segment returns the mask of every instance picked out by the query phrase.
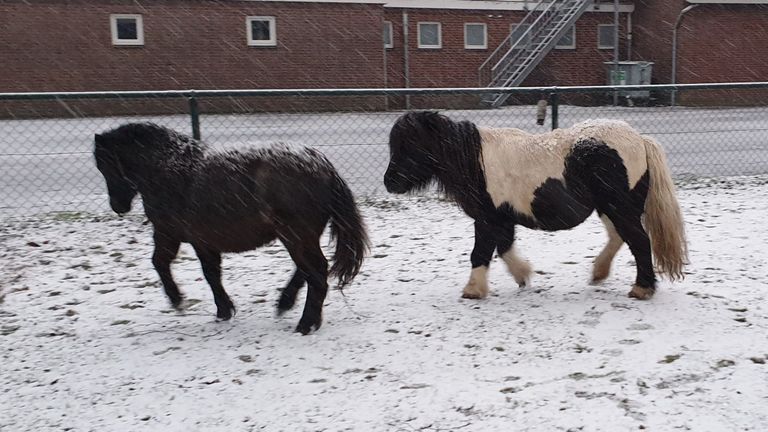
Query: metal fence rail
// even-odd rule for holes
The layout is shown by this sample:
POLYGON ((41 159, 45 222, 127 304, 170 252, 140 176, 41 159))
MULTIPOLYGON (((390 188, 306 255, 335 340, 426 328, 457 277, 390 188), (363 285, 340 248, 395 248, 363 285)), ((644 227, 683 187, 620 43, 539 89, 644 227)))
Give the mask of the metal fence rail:
POLYGON ((675 176, 719 176, 768 174, 768 83, 721 83, 676 85, 510 88, 410 89, 213 90, 197 91, 41 93, 0 93, 0 150, 0 216, 21 216, 50 211, 104 212, 108 209, 103 182, 92 160, 93 135, 130 121, 151 121, 197 137, 217 148, 269 145, 278 141, 293 146, 314 146, 327 155, 360 197, 385 194, 381 180, 388 160, 387 139, 390 127, 405 107, 439 109, 450 105, 466 108, 442 110, 454 119, 469 119, 482 126, 514 127, 537 133, 591 118, 622 119, 664 144, 675 176), (655 99, 638 102, 648 106, 610 106, 614 91, 649 90, 655 99), (718 107, 655 106, 668 99, 672 91, 677 93, 677 99, 685 103, 686 97, 709 96, 722 101, 718 107), (509 93, 513 104, 500 109, 483 108, 477 103, 488 93, 509 93), (536 124, 536 101, 542 97, 549 101, 548 121, 543 125, 536 124), (271 111, 272 106, 282 107, 280 112, 271 111), (106 115, 117 111, 123 115, 106 115))

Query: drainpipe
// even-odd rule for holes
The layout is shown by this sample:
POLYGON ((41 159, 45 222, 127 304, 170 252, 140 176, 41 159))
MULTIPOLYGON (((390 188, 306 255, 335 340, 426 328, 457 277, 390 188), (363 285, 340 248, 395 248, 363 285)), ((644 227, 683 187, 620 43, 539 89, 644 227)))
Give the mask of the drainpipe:
MULTIPOLYGON (((407 11, 403 10, 402 18, 403 32, 403 56, 405 88, 410 88, 409 63, 409 52, 408 29, 408 15, 407 11)), ((406 95, 406 109, 410 109, 410 95, 406 95)))
MULTIPOLYGON (((699 4, 694 4, 688 6, 681 10, 677 18, 673 28, 672 53, 672 63, 671 80, 671 84, 676 84, 677 54, 677 41, 678 39, 677 32, 682 20, 684 14, 699 6, 699 4)), ((671 105, 673 108, 676 104, 676 90, 672 90, 671 97, 671 105)))
POLYGON ((626 60, 631 62, 632 58, 632 49, 633 31, 632 16, 631 12, 627 14, 627 28, 626 33, 627 37, 626 54, 626 60))
MULTIPOLYGON (((618 75, 619 71, 619 0, 614 0, 614 79, 620 75, 618 75)), ((614 90, 613 99, 613 105, 616 106, 618 105, 618 92, 614 90)))
MULTIPOLYGON (((383 58, 383 82, 384 88, 389 88, 388 77, 388 54, 387 49, 384 42, 382 44, 383 58)), ((389 112, 389 96, 385 95, 383 96, 384 103, 384 109, 389 112)), ((389 34, 392 39, 394 42, 394 34, 389 34)), ((392 33, 394 33, 394 26, 391 27, 392 33)))

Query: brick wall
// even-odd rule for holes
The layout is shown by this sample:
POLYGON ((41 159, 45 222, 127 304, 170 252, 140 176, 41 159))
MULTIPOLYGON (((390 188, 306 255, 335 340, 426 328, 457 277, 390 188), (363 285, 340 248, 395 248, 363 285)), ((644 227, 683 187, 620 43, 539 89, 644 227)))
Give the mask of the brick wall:
MULTIPOLYGON (((654 65, 652 83, 670 83, 672 34, 674 23, 678 14, 687 4, 684 0, 636 0, 633 16, 633 56, 635 60, 652 61, 654 65)), ((683 22, 687 23, 687 16, 683 22)))
POLYGON ((4 65, 0 78, 0 91, 48 91, 254 88, 384 87, 384 65, 380 31, 383 12, 381 5, 255 2, 245 1, 170 0, 139 2, 125 0, 37 0, 33 2, 12 0, 0 2, 0 57, 4 65), (144 47, 114 47, 111 42, 109 19, 110 13, 134 13, 143 15, 145 40, 144 47), (278 47, 247 47, 245 18, 249 15, 276 16, 278 47))
MULTIPOLYGON (((678 32, 677 83, 748 81, 761 81, 766 79, 765 65, 768 60, 768 49, 764 46, 768 32, 768 5, 728 5, 702 4, 683 15, 678 32)), ((683 0, 637 0, 634 17, 634 56, 639 60, 655 61, 654 83, 671 83, 672 43, 673 27, 679 13, 688 4, 683 0)))

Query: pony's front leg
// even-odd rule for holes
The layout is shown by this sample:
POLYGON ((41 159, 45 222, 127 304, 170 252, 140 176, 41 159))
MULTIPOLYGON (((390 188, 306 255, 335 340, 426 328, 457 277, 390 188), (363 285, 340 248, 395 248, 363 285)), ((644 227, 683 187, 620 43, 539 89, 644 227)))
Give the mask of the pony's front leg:
POLYGON ((235 308, 231 300, 223 287, 221 280, 221 255, 219 252, 202 247, 198 245, 193 245, 201 264, 204 275, 212 290, 217 310, 217 318, 224 320, 229 320, 234 314, 235 308))
POLYGON ((497 241, 497 250, 499 255, 506 264, 513 277, 520 287, 525 287, 529 283, 532 270, 529 263, 517 255, 514 247, 515 225, 510 223, 504 226, 500 232, 497 241))
POLYGON ((154 237, 154 250, 152 258, 152 262, 161 280, 166 294, 174 308, 178 309, 180 308, 183 297, 172 277, 170 266, 173 260, 176 256, 181 242, 171 236, 155 230, 154 237))
POLYGON ((475 241, 473 250, 471 254, 471 260, 472 268, 469 281, 463 291, 462 297, 472 299, 481 299, 486 297, 489 291, 487 279, 487 274, 489 266, 496 244, 494 233, 494 226, 485 222, 475 220, 475 241))

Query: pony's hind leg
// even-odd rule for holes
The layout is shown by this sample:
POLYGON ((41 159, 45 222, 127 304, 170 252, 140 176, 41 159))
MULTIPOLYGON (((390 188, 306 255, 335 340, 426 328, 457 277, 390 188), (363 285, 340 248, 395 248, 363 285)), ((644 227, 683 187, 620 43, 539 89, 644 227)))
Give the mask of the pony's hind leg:
POLYGON ((173 279, 170 267, 171 263, 178 253, 180 242, 171 236, 155 231, 154 236, 154 250, 152 258, 152 262, 160 278, 167 296, 174 308, 180 309, 183 297, 177 285, 173 279))
POLYGON ((319 329, 322 323, 322 313, 323 303, 326 297, 328 289, 328 263, 319 244, 319 235, 313 236, 308 235, 303 242, 296 241, 284 243, 299 270, 306 278, 308 284, 307 297, 302 316, 295 330, 305 335, 314 330, 319 329))
POLYGON ((304 272, 298 268, 297 268, 287 285, 282 291, 277 306, 277 312, 278 316, 283 314, 286 311, 291 309, 295 304, 296 298, 299 291, 306 281, 306 276, 304 272))
POLYGON ((213 292, 214 300, 217 307, 217 318, 224 320, 229 320, 235 314, 235 308, 231 300, 221 284, 221 255, 219 252, 202 247, 198 245, 193 245, 201 264, 204 275, 213 292))
POLYGON ((475 221, 475 240, 474 247, 471 254, 471 262, 472 268, 469 281, 463 290, 462 297, 470 299, 480 299, 484 298, 488 295, 489 291, 487 279, 487 273, 496 243, 494 230, 494 226, 484 222, 479 221, 475 221))
POLYGON ((600 214, 600 218, 604 225, 608 235, 608 242, 599 255, 595 258, 592 275, 592 284, 597 283, 607 278, 610 273, 612 262, 616 254, 622 246, 624 242, 611 221, 607 216, 600 214))
POLYGON ((653 269, 650 240, 642 224, 640 215, 606 213, 614 225, 618 234, 628 245, 635 259, 637 272, 635 283, 629 293, 629 297, 636 298, 642 300, 650 299, 655 294, 656 277, 653 269))

